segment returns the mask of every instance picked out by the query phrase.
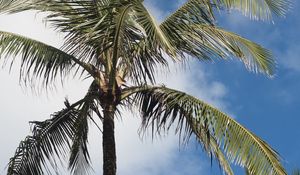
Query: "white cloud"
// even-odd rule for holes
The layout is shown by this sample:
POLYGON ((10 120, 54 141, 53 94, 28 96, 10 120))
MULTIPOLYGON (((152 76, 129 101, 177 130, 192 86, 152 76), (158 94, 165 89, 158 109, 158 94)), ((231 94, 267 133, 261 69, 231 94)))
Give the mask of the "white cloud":
MULTIPOLYGON (((47 98, 46 95, 38 96, 32 96, 30 92, 26 93, 18 86, 18 74, 14 70, 9 76, 5 71, 1 70, 0 75, 1 84, 0 89, 0 106, 1 114, 0 121, 1 125, 0 130, 0 139, 6 141, 1 144, 0 170, 4 168, 9 159, 13 154, 19 142, 29 131, 28 121, 33 120, 43 120, 55 111, 60 110, 63 106, 63 100, 66 95, 73 101, 83 96, 88 84, 87 82, 75 81, 70 81, 63 89, 56 92, 52 92, 47 98)), ((176 161, 183 161, 187 166, 174 174, 192 174, 189 170, 198 171, 202 171, 202 166, 196 165, 194 160, 182 160, 176 156, 178 152, 178 138, 170 131, 170 135, 152 142, 151 139, 141 141, 137 133, 139 125, 139 120, 127 113, 123 117, 122 121, 118 122, 116 128, 118 167, 119 174, 147 174, 156 175, 170 172, 177 163, 176 161)), ((188 92, 221 108, 227 111, 227 105, 224 101, 227 91, 226 87, 219 81, 211 81, 213 76, 202 66, 199 65, 195 66, 191 66, 191 71, 172 71, 167 78, 160 75, 159 83, 164 83, 170 87, 188 92)), ((55 46, 60 46, 61 42, 60 37, 50 30, 44 28, 44 25, 40 23, 36 20, 32 20, 34 14, 29 12, 23 14, 1 17, 0 30, 10 31, 25 35, 41 41, 49 43, 55 46)), ((93 164, 94 168, 97 173, 101 172, 102 165, 101 160, 101 135, 92 128, 90 137, 91 155, 94 160, 93 164)), ((161 19, 164 14, 158 10, 156 14, 161 14, 161 19)))

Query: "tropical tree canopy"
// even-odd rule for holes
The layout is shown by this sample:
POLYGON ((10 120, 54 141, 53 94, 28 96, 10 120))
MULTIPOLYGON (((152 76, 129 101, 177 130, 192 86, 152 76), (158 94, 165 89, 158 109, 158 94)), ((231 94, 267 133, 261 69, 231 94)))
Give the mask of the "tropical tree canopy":
POLYGON ((29 84, 47 89, 53 85, 57 79, 77 75, 82 78, 91 80, 91 84, 87 93, 82 99, 74 103, 65 100, 65 108, 51 115, 50 119, 43 121, 32 121, 33 127, 32 135, 27 137, 21 142, 14 155, 9 162, 7 175, 51 174, 56 171, 56 163, 58 159, 64 160, 68 156, 69 170, 74 174, 87 174, 90 169, 90 158, 87 145, 89 122, 102 126, 103 134, 103 175, 114 175, 116 171, 116 163, 114 133, 114 118, 121 108, 134 110, 140 114, 142 120, 141 127, 143 132, 149 129, 155 134, 164 132, 175 126, 176 132, 184 141, 188 141, 190 137, 196 138, 208 155, 216 159, 226 174, 234 174, 229 164, 235 163, 246 169, 249 174, 262 175, 268 174, 281 175, 287 174, 280 162, 280 156, 268 144, 229 116, 203 101, 183 92, 165 87, 155 85, 155 73, 158 67, 168 68, 169 61, 182 63, 191 58, 196 58, 200 61, 209 61, 221 59, 236 58, 243 62, 249 70, 263 73, 269 76, 273 75, 275 65, 271 52, 257 44, 234 33, 217 26, 214 13, 216 11, 235 9, 254 19, 265 20, 271 20, 272 15, 285 16, 290 3, 286 0, 188 0, 172 14, 159 24, 155 20, 144 5, 143 0, 0 0, 0 12, 8 14, 26 11, 35 11, 44 15, 46 23, 57 31, 64 34, 64 42, 62 48, 56 48, 47 44, 22 36, 8 32, 0 31, 0 59, 4 65, 13 66, 15 62, 21 62, 20 71, 21 81, 29 84), (100 118, 101 123, 96 123, 96 118, 100 118))

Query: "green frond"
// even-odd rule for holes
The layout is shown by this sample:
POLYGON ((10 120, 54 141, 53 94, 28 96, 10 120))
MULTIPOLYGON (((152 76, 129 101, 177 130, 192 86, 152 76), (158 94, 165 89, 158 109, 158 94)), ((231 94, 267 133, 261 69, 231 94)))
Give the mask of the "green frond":
POLYGON ((58 77, 64 77, 68 75, 74 66, 80 66, 81 62, 74 57, 56 48, 35 40, 31 39, 18 35, 7 32, 0 31, 0 59, 4 65, 10 65, 10 68, 17 61, 21 62, 20 73, 20 78, 25 82, 34 82, 40 79, 45 87, 50 83, 54 81, 58 77), (16 58, 20 58, 22 60, 17 60, 16 58))
MULTIPOLYGON (((291 6, 291 0, 187 0, 187 2, 183 5, 169 17, 173 18, 175 17, 179 18, 183 18, 196 16, 200 16, 204 14, 208 17, 213 17, 213 9, 222 10, 237 10, 241 12, 246 16, 248 16, 252 19, 265 20, 271 20, 273 15, 282 17, 286 15, 291 6), (199 11, 199 7, 204 10, 201 12, 199 11)), ((171 21, 172 19, 167 18, 166 21, 171 21)))
POLYGON ((214 137, 208 132, 209 129, 207 124, 206 124, 202 126, 197 125, 197 121, 191 118, 186 119, 186 120, 189 124, 190 127, 191 125, 191 133, 189 134, 195 134, 196 136, 196 138, 200 144, 202 144, 204 149, 211 158, 215 158, 218 162, 220 167, 226 175, 234 175, 234 174, 229 162, 221 149, 218 144, 214 137))
POLYGON ((252 19, 266 20, 270 20, 272 19, 272 15, 274 14, 281 17, 285 16, 290 7, 291 1, 289 0, 209 0, 209 3, 215 4, 218 9, 222 8, 231 9, 236 9, 240 11, 245 15, 250 17, 252 19))
MULTIPOLYGON (((252 5, 258 10, 263 13, 270 10, 270 16, 272 12, 278 12, 278 14, 284 14, 286 9, 290 3, 287 1, 253 0, 248 0, 250 2, 226 0, 189 0, 176 11, 168 17, 161 23, 160 27, 178 54, 184 58, 188 56, 196 57, 201 60, 214 60, 214 58, 229 58, 233 56, 241 59, 245 64, 247 68, 253 71, 266 73, 268 75, 273 75, 274 71, 274 61, 270 52, 259 45, 246 39, 245 39, 238 35, 220 28, 215 25, 215 21, 213 13, 213 8, 223 8, 224 4, 229 7, 238 6, 239 3, 248 7, 252 5), (258 4, 266 4, 267 6, 261 6, 258 4)), ((262 13, 257 15, 262 16, 262 13)))
POLYGON ((294 171, 293 169, 292 175, 300 175, 300 169, 295 169, 294 171))
POLYGON ((141 27, 142 32, 144 32, 147 38, 146 41, 147 42, 145 47, 150 48, 155 51, 160 52, 160 50, 162 50, 168 54, 174 57, 176 57, 174 48, 171 45, 169 40, 165 35, 165 34, 161 29, 158 24, 153 17, 139 0, 137 0, 134 4, 133 8, 134 10, 134 14, 132 14, 134 19, 141 27))
POLYGON ((165 19, 160 25, 160 27, 164 29, 166 27, 172 23, 174 22, 179 23, 180 23, 186 27, 187 23, 194 24, 213 24, 215 21, 213 11, 213 5, 211 4, 206 0, 187 0, 185 3, 174 12, 165 19))
MULTIPOLYGON (((74 107, 75 107, 85 102, 82 100, 71 106, 66 100, 66 108, 61 111, 54 114, 51 119, 46 120, 42 122, 32 122, 34 125, 33 132, 33 136, 27 136, 24 141, 22 141, 16 151, 14 156, 10 160, 7 174, 12 175, 19 174, 17 175, 39 174, 43 174, 43 168, 46 169, 48 174, 52 174, 46 162, 49 161, 51 165, 54 165, 54 155, 61 159, 64 154, 65 156, 70 144, 70 140, 73 136, 73 132, 72 127, 75 121, 77 113, 74 107)), ((54 171, 56 170, 54 166, 54 171)))
POLYGON ((214 18, 211 5, 203 3, 203 0, 189 0, 182 6, 176 11, 164 20, 159 26, 173 47, 177 54, 184 58, 188 55, 203 59, 208 59, 210 58, 205 49, 204 46, 200 45, 196 46, 182 34, 186 33, 184 32, 194 33, 192 25, 202 24, 206 24, 213 25, 215 21, 214 18))
POLYGON ((91 116, 92 112, 91 105, 93 105, 93 103, 85 103, 80 110, 77 119, 75 120, 74 127, 74 135, 72 138, 72 144, 70 153, 69 164, 69 168, 73 174, 77 175, 84 174, 89 174, 91 169, 90 164, 90 158, 87 146, 88 140, 88 119, 93 117, 91 116))
POLYGON ((87 148, 87 135, 88 129, 87 122, 91 115, 95 106, 93 93, 91 89, 86 97, 71 105, 66 100, 65 104, 66 108, 53 114, 51 119, 43 121, 37 121, 31 122, 34 126, 32 131, 33 135, 31 136, 27 136, 24 141, 21 142, 14 155, 10 160, 7 173, 9 175, 14 175, 16 174, 21 175, 36 174, 34 175, 44 174, 45 170, 49 175, 57 171, 57 159, 64 160, 70 151, 71 155, 69 161, 69 167, 73 174, 87 174, 90 168, 89 155, 87 148), (48 166, 51 165, 52 169, 48 166))
POLYGON ((185 35, 190 40, 194 40, 195 46, 201 43, 209 48, 213 53, 217 53, 219 56, 224 58, 228 57, 233 56, 241 60, 249 70, 256 72, 260 72, 265 73, 270 76, 274 74, 275 64, 271 52, 257 44, 240 36, 236 34, 214 26, 208 25, 196 25, 192 27, 194 28, 195 34, 186 32, 185 35))
MULTIPOLYGON (((5 7, 3 13, 7 12, 14 13, 30 10, 41 12, 45 14, 44 22, 48 24, 58 31, 66 34, 64 44, 62 49, 66 52, 84 61, 95 64, 99 64, 99 57, 98 53, 111 45, 111 41, 104 42, 107 38, 111 37, 111 28, 110 28, 112 21, 112 14, 105 17, 105 15, 112 11, 113 7, 108 6, 104 1, 84 1, 80 0, 64 1, 25 0, 15 0, 5 7)), ((1 2, 0 7, 1 9, 1 2)))
POLYGON ((215 156, 218 161, 220 166, 227 175, 234 175, 233 170, 231 168, 230 164, 227 159, 226 157, 219 146, 218 145, 216 141, 212 138, 210 138, 210 144, 212 148, 211 147, 214 156, 215 156))
POLYGON ((157 87, 143 86, 145 87, 131 88, 124 92, 124 98, 135 92, 135 95, 133 100, 139 107, 143 120, 142 127, 143 129, 152 128, 152 132, 157 133, 168 130, 173 123, 176 122, 176 131, 185 137, 190 137, 190 133, 192 133, 199 137, 202 133, 194 133, 198 127, 198 130, 203 132, 202 127, 207 128, 206 134, 210 135, 215 140, 226 156, 227 160, 228 160, 243 167, 247 167, 252 174, 262 175, 266 174, 281 175, 287 175, 279 160, 279 155, 265 142, 227 115, 208 104, 196 98, 179 91, 174 90, 163 87, 157 87))
POLYGON ((266 74, 270 76, 274 74, 275 64, 271 52, 257 44, 246 39, 234 33, 225 30, 210 24, 183 24, 188 26, 180 29, 181 23, 175 24, 172 21, 171 26, 165 25, 161 27, 165 28, 169 27, 169 30, 173 30, 172 32, 168 31, 168 35, 167 35, 173 42, 178 51, 180 51, 182 56, 185 57, 190 56, 198 58, 200 60, 214 60, 220 58, 226 59, 228 58, 235 57, 241 60, 249 70, 256 72, 261 72, 266 74))

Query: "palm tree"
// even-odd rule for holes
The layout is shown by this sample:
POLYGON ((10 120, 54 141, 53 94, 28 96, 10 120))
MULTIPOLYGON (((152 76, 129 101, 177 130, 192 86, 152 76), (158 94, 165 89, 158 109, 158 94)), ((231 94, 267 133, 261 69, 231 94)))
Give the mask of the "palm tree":
POLYGON ((114 127, 116 114, 121 114, 120 108, 125 108, 138 111, 142 120, 141 131, 151 130, 153 134, 159 134, 168 130, 171 126, 175 125, 176 131, 183 141, 188 141, 191 136, 195 137, 209 155, 217 159, 226 174, 234 174, 229 163, 235 163, 247 169, 250 174, 267 174, 282 175, 287 174, 280 162, 280 157, 267 143, 241 125, 229 116, 201 100, 182 92, 162 86, 155 86, 155 70, 159 67, 168 68, 168 62, 185 62, 191 57, 196 58, 200 61, 210 61, 220 58, 224 59, 234 57, 241 60, 248 69, 271 76, 274 69, 274 62, 270 52, 258 45, 236 34, 227 31, 217 26, 215 20, 214 12, 225 9, 237 9, 254 19, 270 20, 273 14, 280 16, 284 15, 289 5, 288 1, 282 0, 189 0, 168 17, 161 24, 157 24, 154 19, 145 7, 142 0, 1 0, 0 5, 0 12, 5 13, 15 13, 30 10, 41 12, 46 16, 44 20, 58 31, 65 34, 63 47, 59 49, 26 37, 7 32, 0 31, 0 56, 7 65, 11 65, 20 59, 21 65, 20 70, 21 80, 29 84, 48 89, 60 78, 79 75, 80 78, 91 80, 89 90, 82 99, 72 104, 66 99, 64 109, 51 115, 50 119, 43 121, 33 121, 32 135, 25 138, 18 147, 14 155, 9 162, 7 175, 22 175, 51 173, 55 170, 57 160, 69 156, 69 170, 75 174, 87 174, 90 169, 90 159, 87 147, 88 127, 89 121, 97 125, 95 118, 100 118, 101 122, 103 139, 103 175, 116 175, 116 157, 114 127))

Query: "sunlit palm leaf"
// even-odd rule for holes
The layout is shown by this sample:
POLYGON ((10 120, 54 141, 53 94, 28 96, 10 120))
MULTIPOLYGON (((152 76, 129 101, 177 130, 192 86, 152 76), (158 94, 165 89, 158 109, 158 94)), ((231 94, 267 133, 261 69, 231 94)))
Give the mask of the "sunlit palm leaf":
POLYGON ((161 28, 165 31, 167 31, 167 35, 173 43, 174 46, 180 51, 182 56, 190 55, 199 59, 210 60, 215 60, 212 58, 225 58, 236 57, 242 60, 248 69, 256 72, 260 72, 265 73, 268 75, 273 75, 274 71, 274 61, 270 52, 259 45, 248 40, 243 38, 236 34, 217 27, 211 24, 200 23, 196 24, 185 20, 180 21, 175 17, 173 22, 172 15, 166 22, 161 25, 161 28))
POLYGON ((214 18, 211 7, 210 5, 206 5, 202 0, 191 0, 186 2, 183 6, 178 9, 168 17, 160 24, 160 28, 164 33, 175 49, 178 55, 182 55, 180 56, 185 58, 186 54, 202 59, 210 59, 206 52, 202 47, 196 47, 188 40, 181 34, 188 32, 194 33, 193 29, 190 25, 203 24, 207 24, 214 25, 214 18))
MULTIPOLYGON (((147 86, 143 88, 130 88, 123 93, 124 97, 135 92, 136 94, 133 100, 139 105, 143 120, 143 124, 142 126, 144 129, 151 128, 154 133, 158 132, 158 133, 170 128, 170 127, 176 120, 178 124, 177 125, 176 130, 183 133, 186 138, 190 136, 189 132, 195 128, 202 128, 200 127, 208 128, 207 133, 217 141, 218 145, 224 152, 228 160, 244 167, 247 167, 252 174, 262 175, 266 174, 285 175, 286 173, 280 163, 278 154, 265 142, 249 131, 238 123, 232 118, 206 103, 196 98, 179 91, 174 90, 163 87, 151 87, 147 86), (195 121, 192 126, 190 121, 195 121)), ((199 136, 199 133, 194 133, 198 136, 199 136)), ((198 131, 203 131, 202 129, 198 131)))
POLYGON ((161 31, 161 29, 157 23, 154 18, 148 11, 140 1, 141 0, 137 0, 134 4, 133 9, 135 10, 133 16, 134 16, 134 20, 140 25, 147 38, 146 41, 147 41, 146 46, 148 48, 152 48, 159 53, 161 49, 162 50, 171 55, 175 56, 174 48, 171 46, 170 42, 167 37, 166 37, 164 32, 161 31))
POLYGON ((217 27, 212 26, 208 25, 197 25, 193 26, 195 33, 194 35, 190 33, 183 34, 190 40, 194 40, 195 45, 201 44, 206 46, 213 51, 211 53, 218 53, 218 55, 225 58, 231 55, 241 59, 249 70, 265 73, 268 75, 273 75, 274 71, 275 64, 270 51, 265 49, 259 45, 244 38, 236 34, 217 27))
POLYGON ((206 2, 209 2, 214 4, 218 7, 216 8, 236 9, 240 11, 247 16, 251 16, 249 17, 255 19, 269 20, 272 18, 272 14, 274 14, 280 16, 284 16, 287 12, 291 3, 289 2, 291 1, 283 0, 210 0, 206 2))
POLYGON ((288 9, 290 3, 287 1, 253 0, 242 1, 224 0, 189 0, 176 11, 166 18, 166 20, 161 23, 160 27, 177 51, 182 57, 190 56, 205 60, 212 60, 212 58, 225 58, 233 55, 240 58, 250 70, 263 72, 269 75, 273 75, 274 62, 270 53, 270 52, 258 45, 235 34, 216 27, 213 12, 213 8, 240 8, 244 13, 264 19, 269 18, 273 12, 278 15, 284 15, 288 9))

